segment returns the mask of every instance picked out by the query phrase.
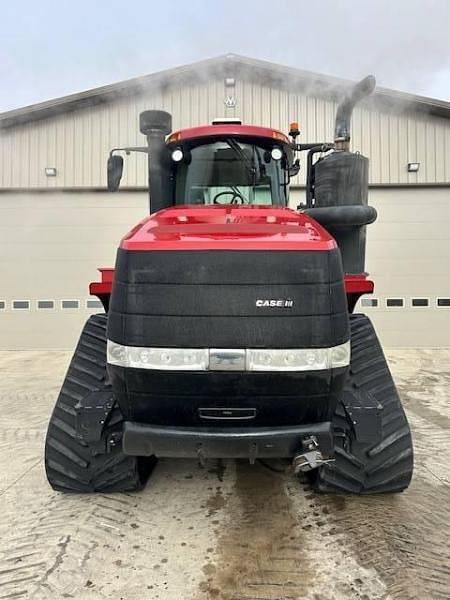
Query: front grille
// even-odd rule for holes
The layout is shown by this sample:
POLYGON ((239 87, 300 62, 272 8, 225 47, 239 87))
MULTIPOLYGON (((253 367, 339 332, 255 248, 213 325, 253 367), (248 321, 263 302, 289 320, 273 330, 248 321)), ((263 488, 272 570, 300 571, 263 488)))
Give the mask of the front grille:
POLYGON ((237 251, 130 252, 119 249, 108 323, 108 339, 126 346, 213 348, 315 348, 336 346, 349 340, 347 308, 339 250, 329 252, 237 251))

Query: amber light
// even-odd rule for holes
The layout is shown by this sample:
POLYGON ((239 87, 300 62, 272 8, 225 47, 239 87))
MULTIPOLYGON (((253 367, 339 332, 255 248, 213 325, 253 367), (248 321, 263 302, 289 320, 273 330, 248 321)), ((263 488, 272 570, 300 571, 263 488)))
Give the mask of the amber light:
POLYGON ((280 140, 286 142, 287 140, 286 136, 280 132, 274 131, 272 133, 272 138, 280 140))
POLYGON ((168 143, 173 143, 179 141, 179 140, 181 136, 180 132, 176 132, 176 133, 171 134, 168 139, 168 143))
POLYGON ((291 122, 289 128, 289 135, 292 136, 296 136, 300 133, 299 126, 298 122, 291 122))

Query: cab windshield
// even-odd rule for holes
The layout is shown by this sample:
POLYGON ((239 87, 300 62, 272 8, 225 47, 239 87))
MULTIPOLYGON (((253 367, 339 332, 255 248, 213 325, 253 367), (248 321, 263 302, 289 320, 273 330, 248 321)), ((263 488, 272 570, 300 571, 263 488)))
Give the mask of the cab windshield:
POLYGON ((265 147, 250 143, 244 143, 232 137, 211 143, 201 144, 183 150, 183 160, 174 164, 175 190, 175 204, 223 205, 227 204, 244 205, 286 205, 286 191, 285 172, 283 168, 285 158, 280 146, 265 147), (279 151, 274 153, 277 159, 271 156, 274 147, 279 151))

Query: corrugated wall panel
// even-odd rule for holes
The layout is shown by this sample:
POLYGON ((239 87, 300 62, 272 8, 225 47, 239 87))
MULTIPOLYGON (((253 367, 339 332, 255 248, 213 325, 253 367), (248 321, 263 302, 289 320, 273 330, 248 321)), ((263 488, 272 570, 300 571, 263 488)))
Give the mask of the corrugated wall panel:
POLYGON ((357 150, 367 157, 371 157, 371 135, 370 116, 370 112, 361 108, 361 144, 358 149, 354 143, 352 146, 353 151, 357 150))
MULTIPOLYGON (((417 162, 417 131, 416 122, 413 118, 409 117, 407 121, 407 162, 417 162)), ((415 173, 408 173, 408 183, 413 183, 417 182, 418 175, 415 173)))
POLYGON ((427 172, 426 149, 426 131, 425 122, 420 120, 415 122, 416 128, 416 161, 420 163, 420 168, 416 176, 418 183, 424 183, 428 181, 427 172))
POLYGON ((436 180, 436 158, 435 154, 436 140, 435 141, 436 133, 436 128, 434 123, 430 121, 425 123, 425 155, 426 177, 427 181, 429 179, 436 180))
POLYGON ((396 180, 399 181, 400 174, 399 163, 400 152, 399 135, 398 137, 399 128, 398 119, 391 115, 388 115, 388 129, 389 149, 388 156, 389 176, 388 181, 396 180))
MULTIPOLYGON (((408 121, 406 116, 402 115, 398 117, 395 117, 397 122, 397 130, 398 152, 397 156, 394 155, 394 160, 397 162, 398 176, 397 182, 403 184, 409 182, 409 175, 406 165, 408 161, 408 121)), ((392 178, 391 182, 395 182, 396 180, 392 178)))
MULTIPOLYGON (((435 163, 436 169, 436 181, 446 181, 445 166, 445 130, 443 126, 440 126, 440 123, 435 123, 435 145, 434 154, 436 157, 435 163)), ((449 158, 450 161, 450 155, 449 158)))
POLYGON ((444 157, 445 179, 445 181, 450 181, 450 126, 446 126, 445 133, 445 150, 443 155, 444 157))
MULTIPOLYGON (((163 90, 148 92, 43 120, 0 131, 0 185, 4 188, 98 187, 105 185, 107 155, 111 147, 123 145, 142 145, 145 141, 138 128, 138 115, 143 109, 162 108, 172 113, 174 128, 194 126, 222 116, 241 116, 246 123, 274 126, 286 131, 291 120, 298 120, 302 131, 300 142, 332 140, 336 104, 330 101, 238 79, 234 87, 225 87, 223 79, 215 79, 189 85, 168 87, 163 90), (223 102, 227 94, 236 97, 236 108, 227 108, 223 102), (57 168, 57 177, 45 177, 46 166, 57 168)), ((370 179, 373 184, 446 183, 450 182, 450 120, 411 112, 399 114, 359 107, 354 112, 352 148, 360 151, 371 159, 370 179), (421 162, 419 173, 407 173, 407 162, 421 162)), ((123 185, 132 187, 146 185, 145 155, 132 155, 126 158, 123 185)), ((305 183, 304 159, 303 170, 293 183, 305 183)))
POLYGON ((391 145, 389 131, 389 115, 385 114, 380 114, 379 123, 380 156, 379 158, 380 162, 380 181, 390 181, 390 163, 391 149, 394 150, 391 145))

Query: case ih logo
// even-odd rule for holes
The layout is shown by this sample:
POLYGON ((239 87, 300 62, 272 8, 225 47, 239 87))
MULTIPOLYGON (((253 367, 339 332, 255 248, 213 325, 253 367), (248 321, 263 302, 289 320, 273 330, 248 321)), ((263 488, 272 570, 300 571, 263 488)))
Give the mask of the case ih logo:
POLYGON ((284 308, 292 308, 294 305, 294 301, 289 299, 256 299, 256 307, 263 307, 284 308))

